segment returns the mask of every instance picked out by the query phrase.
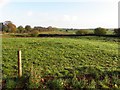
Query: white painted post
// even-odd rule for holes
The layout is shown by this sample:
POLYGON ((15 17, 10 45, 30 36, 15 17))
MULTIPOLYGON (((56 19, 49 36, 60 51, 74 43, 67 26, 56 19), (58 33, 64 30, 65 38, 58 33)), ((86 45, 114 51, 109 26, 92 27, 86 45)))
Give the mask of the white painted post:
POLYGON ((22 75, 22 68, 21 55, 21 50, 18 50, 18 77, 20 78, 22 75))

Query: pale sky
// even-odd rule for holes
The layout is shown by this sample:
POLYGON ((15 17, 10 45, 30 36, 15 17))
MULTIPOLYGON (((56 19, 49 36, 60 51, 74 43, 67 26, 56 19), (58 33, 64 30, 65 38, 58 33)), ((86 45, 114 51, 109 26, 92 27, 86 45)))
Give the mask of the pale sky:
POLYGON ((26 25, 37 26, 41 26, 46 27, 50 26, 62 28, 95 28, 99 27, 108 28, 117 28, 118 26, 118 1, 120 0, 43 0, 45 1, 41 0, 0 0, 0 22, 9 21, 7 20, 11 21, 18 26, 20 25, 24 26, 26 25))

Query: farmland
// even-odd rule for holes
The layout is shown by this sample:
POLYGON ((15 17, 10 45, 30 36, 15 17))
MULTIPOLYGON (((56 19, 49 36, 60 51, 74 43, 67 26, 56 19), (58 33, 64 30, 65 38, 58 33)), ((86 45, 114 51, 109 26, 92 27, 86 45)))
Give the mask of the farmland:
POLYGON ((72 89, 77 89, 81 86, 80 85, 84 87, 82 88, 86 88, 87 84, 81 85, 80 81, 85 79, 88 80, 84 75, 92 74, 92 76, 96 75, 95 76, 94 78, 93 76, 90 82, 91 87, 94 82, 94 88, 96 88, 101 85, 102 88, 111 88, 109 87, 116 88, 120 88, 120 81, 119 83, 120 75, 119 77, 120 72, 120 68, 119 64, 120 60, 118 54, 118 40, 117 38, 89 36, 85 36, 83 37, 72 37, 45 38, 38 38, 40 37, 32 38, 17 38, 13 37, 9 38, 3 38, 2 43, 2 61, 3 75, 3 79, 8 80, 7 82, 8 86, 6 84, 6 87, 13 87, 15 88, 17 84, 15 80, 10 80, 16 84, 10 86, 9 82, 9 78, 17 78, 17 67, 18 69, 17 62, 17 51, 20 49, 22 52, 22 58, 23 76, 30 76, 29 80, 28 81, 32 80, 30 74, 35 72, 40 77, 35 78, 34 73, 33 75, 35 81, 35 79, 42 83, 41 85, 37 83, 35 85, 31 84, 27 85, 32 87, 36 85, 36 87, 47 89, 52 89, 56 90, 56 87, 58 87, 57 89, 63 88, 72 89), (103 75, 104 77, 101 82, 105 79, 105 81, 107 77, 108 82, 107 80, 106 82, 101 84, 102 83, 98 82, 100 77, 99 75, 103 75), (49 80, 48 78, 45 82, 45 76, 49 76, 49 80), (82 77, 83 74, 84 78, 79 80, 79 77, 82 77), (50 80, 51 76, 50 78, 51 75, 54 79, 50 80), (111 75, 112 79, 110 79, 109 75, 111 75), (31 72, 31 67, 33 70, 33 72, 31 72), (114 82, 109 82, 109 80, 113 81, 114 82), (65 84, 61 84, 61 83, 61 82, 65 84), (52 88, 50 86, 51 84, 52 88), (55 78, 60 78, 58 79, 55 78), (58 85, 56 86, 53 85, 58 85))

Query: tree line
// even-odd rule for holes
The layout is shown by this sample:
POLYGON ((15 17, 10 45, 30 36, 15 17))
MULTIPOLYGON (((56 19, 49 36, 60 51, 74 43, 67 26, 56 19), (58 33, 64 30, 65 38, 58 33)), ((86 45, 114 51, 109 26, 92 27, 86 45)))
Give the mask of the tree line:
POLYGON ((52 31, 57 29, 57 28, 50 26, 46 28, 47 27, 35 27, 33 28, 29 25, 27 25, 24 27, 21 25, 17 27, 16 27, 15 23, 14 25, 11 21, 5 21, 3 24, 2 32, 3 31, 5 33, 29 33, 33 31, 40 31, 38 32, 45 31, 52 31))
MULTIPOLYGON (((60 29, 51 26, 47 27, 42 27, 38 26, 37 28, 37 26, 32 28, 30 25, 27 25, 24 27, 21 25, 17 27, 16 27, 15 23, 14 25, 11 21, 5 21, 3 24, 3 28, 2 29, 3 33, 29 33, 34 36, 34 33, 36 35, 40 33, 38 32, 42 32, 51 31, 58 30, 60 29)), ((89 34, 88 30, 89 31, 89 29, 87 30, 88 29, 63 29, 61 30, 66 30, 67 33, 69 30, 73 30, 76 31, 77 36, 78 35, 82 35, 89 34)), ((108 29, 103 28, 99 27, 94 29, 94 34, 97 35, 106 35, 106 34, 108 30, 108 29)), ((116 28, 115 30, 114 28, 114 34, 120 36, 120 28, 116 28)))

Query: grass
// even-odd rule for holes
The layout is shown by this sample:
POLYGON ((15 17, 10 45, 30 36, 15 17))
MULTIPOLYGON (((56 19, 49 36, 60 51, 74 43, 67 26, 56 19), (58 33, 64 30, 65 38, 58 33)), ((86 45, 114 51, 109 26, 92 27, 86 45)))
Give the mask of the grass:
MULTIPOLYGON (((17 77, 17 52, 20 48, 22 52, 22 58, 23 74, 27 74, 30 73, 30 69, 33 64, 34 73, 39 73, 34 75, 38 75, 45 80, 44 76, 45 77, 47 75, 51 75, 57 77, 77 77, 77 79, 78 80, 74 80, 76 82, 72 82, 73 80, 72 78, 68 83, 69 79, 65 80, 63 80, 64 84, 66 82, 67 84, 68 86, 61 84, 62 80, 57 79, 59 80, 54 79, 54 80, 49 82, 49 79, 45 86, 48 86, 50 89, 49 85, 54 85, 52 84, 57 85, 62 88, 63 86, 71 88, 77 88, 81 86, 79 85, 85 84, 82 86, 86 86, 85 82, 80 82, 78 79, 80 77, 84 77, 79 75, 95 74, 96 76, 98 72, 99 74, 99 70, 102 72, 109 72, 120 71, 120 67, 119 65, 120 59, 118 56, 118 40, 117 38, 93 37, 88 36, 90 37, 85 36, 87 37, 67 38, 3 38, 2 43, 2 50, 3 64, 2 62, 3 70, 3 77, 4 79, 13 77, 17 77), (72 86, 69 86, 68 84, 72 84, 72 86), (58 83, 58 84, 54 84, 56 83, 58 83)), ((92 85, 91 87, 95 87, 95 85, 93 85, 95 82, 99 83, 99 85, 104 86, 104 85, 109 86, 107 85, 96 81, 92 80, 90 85, 92 85)), ((117 87, 119 87, 119 83, 117 83, 117 87)), ((53 86, 53 87, 57 87, 58 86, 53 86)), ((115 78, 116 76, 118 80, 118 78, 116 75, 115 78)), ((35 87, 38 87, 38 83, 37 86, 35 87)), ((119 74, 114 74, 117 75, 119 74)), ((117 82, 116 80, 115 83, 117 82)), ((31 85, 34 86, 36 85, 31 85)))

